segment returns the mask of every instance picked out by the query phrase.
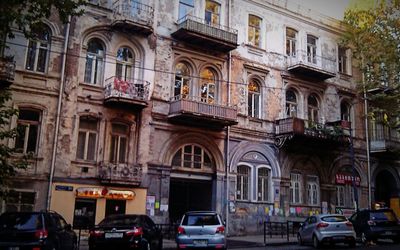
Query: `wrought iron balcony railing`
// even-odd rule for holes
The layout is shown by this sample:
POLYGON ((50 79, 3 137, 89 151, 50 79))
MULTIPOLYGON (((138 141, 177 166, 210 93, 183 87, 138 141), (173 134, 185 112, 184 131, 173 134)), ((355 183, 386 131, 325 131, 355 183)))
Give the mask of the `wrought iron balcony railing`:
POLYGON ((395 129, 391 129, 387 126, 382 125, 380 128, 370 129, 370 148, 371 152, 379 152, 386 151, 391 149, 395 149, 399 150, 400 148, 400 132, 395 129))
POLYGON ((108 183, 131 184, 140 184, 142 177, 142 169, 141 165, 137 164, 137 165, 132 164, 120 163, 110 163, 101 162, 98 168, 98 176, 99 180, 103 183, 108 183))
POLYGON ((312 55, 303 50, 298 50, 287 57, 287 65, 289 71, 293 70, 294 71, 301 69, 308 69, 309 72, 315 71, 315 73, 320 72, 321 76, 327 78, 336 76, 337 66, 336 60, 316 55, 312 55))
POLYGON ((105 99, 112 98, 122 98, 128 100, 140 100, 144 101, 148 100, 149 91, 149 87, 150 83, 146 81, 139 79, 125 79, 117 76, 113 76, 105 80, 105 99))

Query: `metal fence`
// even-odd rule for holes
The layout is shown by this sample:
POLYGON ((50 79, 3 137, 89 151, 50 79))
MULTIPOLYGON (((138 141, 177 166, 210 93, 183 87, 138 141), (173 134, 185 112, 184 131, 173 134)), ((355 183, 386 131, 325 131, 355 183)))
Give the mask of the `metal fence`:
POLYGON ((287 221, 285 222, 264 222, 264 244, 268 243, 267 242, 267 238, 279 237, 284 238, 285 236, 288 242, 289 240, 290 235, 291 236, 295 237, 300 227, 301 222, 293 221, 287 221))

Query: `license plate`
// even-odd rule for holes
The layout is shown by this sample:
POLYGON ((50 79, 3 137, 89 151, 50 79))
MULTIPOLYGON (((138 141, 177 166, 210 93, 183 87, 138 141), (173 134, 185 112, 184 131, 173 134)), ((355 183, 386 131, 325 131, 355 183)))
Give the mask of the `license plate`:
POLYGON ((343 240, 346 238, 343 236, 337 236, 333 238, 336 240, 343 240))
POLYGON ((123 238, 123 233, 105 233, 105 238, 123 238))
POLYGON ((207 244, 207 240, 195 240, 193 241, 194 245, 199 246, 206 246, 207 244))

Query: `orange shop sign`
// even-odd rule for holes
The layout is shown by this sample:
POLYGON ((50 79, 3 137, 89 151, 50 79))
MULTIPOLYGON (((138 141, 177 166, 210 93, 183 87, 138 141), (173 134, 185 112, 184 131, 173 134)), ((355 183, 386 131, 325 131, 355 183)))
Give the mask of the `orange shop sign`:
POLYGON ((76 189, 76 197, 85 198, 98 198, 115 199, 126 200, 130 200, 134 199, 135 195, 136 195, 134 191, 125 190, 121 190, 107 189, 106 187, 102 188, 94 187, 82 187, 76 189))

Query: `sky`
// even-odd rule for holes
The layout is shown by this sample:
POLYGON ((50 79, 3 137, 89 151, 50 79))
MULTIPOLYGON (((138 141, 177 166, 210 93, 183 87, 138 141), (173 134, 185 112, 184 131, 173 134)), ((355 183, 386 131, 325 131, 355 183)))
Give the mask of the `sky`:
POLYGON ((348 6, 350 2, 353 2, 350 0, 287 0, 289 1, 302 6, 316 11, 328 16, 341 20, 343 19, 343 15, 345 10, 348 6))

